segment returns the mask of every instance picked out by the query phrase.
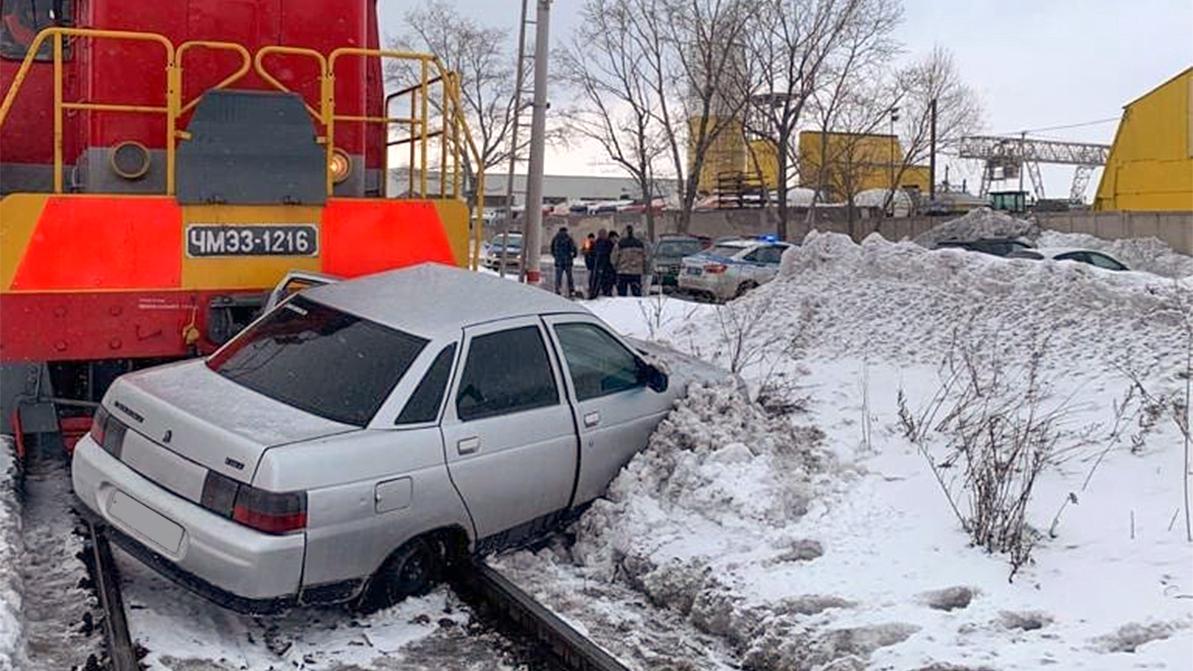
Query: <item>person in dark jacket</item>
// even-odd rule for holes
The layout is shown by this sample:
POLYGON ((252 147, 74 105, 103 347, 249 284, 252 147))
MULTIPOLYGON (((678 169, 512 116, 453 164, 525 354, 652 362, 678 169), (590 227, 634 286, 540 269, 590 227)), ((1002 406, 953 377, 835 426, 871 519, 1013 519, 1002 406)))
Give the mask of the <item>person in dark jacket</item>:
POLYGON ((625 236, 621 238, 612 256, 612 262, 615 269, 617 281, 617 292, 619 296, 627 296, 627 291, 634 296, 642 296, 642 278, 646 271, 646 250, 642 241, 634 236, 633 226, 627 226, 625 236))
POLYGON ((569 298, 575 293, 573 273, 573 262, 577 252, 576 245, 565 226, 560 228, 552 241, 550 246, 555 266, 555 292, 569 298), (562 280, 565 273, 567 280, 567 294, 562 293, 562 280))
POLYGON ((612 296, 616 282, 617 276, 617 272, 614 263, 614 258, 618 245, 619 236, 616 232, 610 231, 607 240, 607 253, 597 259, 598 269, 601 279, 600 293, 605 296, 612 296))
POLYGON ((614 245, 610 242, 606 229, 600 229, 593 244, 591 256, 593 264, 590 270, 588 298, 595 298, 600 294, 605 286, 605 277, 606 267, 610 265, 610 260, 614 245))

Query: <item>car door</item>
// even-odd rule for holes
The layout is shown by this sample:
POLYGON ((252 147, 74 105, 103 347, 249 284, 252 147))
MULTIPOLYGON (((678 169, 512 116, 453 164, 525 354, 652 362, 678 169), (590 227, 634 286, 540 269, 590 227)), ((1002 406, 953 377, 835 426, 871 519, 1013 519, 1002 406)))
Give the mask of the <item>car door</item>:
POLYGON ((645 362, 595 319, 578 315, 565 315, 545 318, 558 351, 562 354, 568 393, 575 409, 576 422, 580 432, 580 465, 574 505, 586 502, 602 494, 609 483, 629 460, 646 445, 650 435, 671 408, 671 396, 650 390, 644 382, 645 362))
POLYGON ((441 426, 449 473, 470 513, 478 539, 484 539, 566 509, 571 499, 576 471, 578 443, 571 409, 560 390, 561 374, 549 349, 544 326, 538 317, 526 317, 487 324, 465 329, 461 365, 451 388, 448 407, 441 426))

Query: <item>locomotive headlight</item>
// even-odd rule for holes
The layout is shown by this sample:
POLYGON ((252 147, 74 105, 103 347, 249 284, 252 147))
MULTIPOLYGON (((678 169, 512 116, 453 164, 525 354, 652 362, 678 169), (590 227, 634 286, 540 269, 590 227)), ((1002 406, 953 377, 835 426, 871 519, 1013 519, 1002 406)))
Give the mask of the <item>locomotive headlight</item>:
POLYGON ((347 179, 351 171, 351 160, 348 154, 340 148, 334 150, 328 166, 330 172, 334 183, 339 184, 347 179))
POLYGON ((115 173, 126 180, 136 180, 146 175, 151 166, 149 150, 139 142, 130 140, 122 142, 113 147, 109 154, 110 166, 115 173))

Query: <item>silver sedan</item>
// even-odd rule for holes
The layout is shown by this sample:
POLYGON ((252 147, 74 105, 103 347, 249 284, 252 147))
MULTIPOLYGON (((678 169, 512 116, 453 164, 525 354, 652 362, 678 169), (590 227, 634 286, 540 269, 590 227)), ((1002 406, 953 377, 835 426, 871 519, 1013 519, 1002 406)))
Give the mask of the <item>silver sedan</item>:
POLYGON ((114 539, 136 557, 186 586, 236 611, 267 613, 303 604, 350 601, 368 610, 429 589, 451 558, 515 545, 548 531, 600 495, 622 466, 639 450, 694 377, 724 378, 724 372, 677 357, 667 364, 647 354, 575 303, 523 285, 443 266, 426 265, 308 289, 290 297, 205 360, 182 362, 122 376, 107 392, 90 433, 73 454, 73 489, 88 511, 111 527, 114 539))

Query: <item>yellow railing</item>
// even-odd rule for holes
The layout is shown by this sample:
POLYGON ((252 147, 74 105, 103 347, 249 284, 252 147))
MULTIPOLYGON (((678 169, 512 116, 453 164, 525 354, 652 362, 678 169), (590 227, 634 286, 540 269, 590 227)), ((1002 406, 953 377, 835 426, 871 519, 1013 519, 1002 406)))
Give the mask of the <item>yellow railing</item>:
POLYGON ((202 40, 187 41, 176 47, 166 36, 154 33, 80 28, 52 27, 40 31, 28 48, 26 55, 0 106, 0 129, 4 124, 45 40, 52 40, 53 58, 54 171, 53 192, 63 193, 63 110, 160 114, 166 116, 166 195, 175 194, 176 142, 190 136, 177 128, 177 119, 197 106, 200 96, 182 104, 183 60, 187 52, 196 48, 234 52, 240 56, 241 66, 209 90, 224 88, 242 79, 252 69, 269 85, 281 91, 291 91, 268 70, 266 60, 271 55, 309 58, 317 65, 320 84, 319 108, 304 102, 307 110, 322 128, 324 135, 317 139, 326 148, 326 184, 328 196, 334 195, 334 177, 330 169, 334 155, 336 123, 383 124, 386 129, 382 190, 388 181, 388 157, 390 145, 410 143, 409 192, 411 196, 431 197, 427 190, 429 142, 439 138, 439 198, 462 198, 461 177, 467 167, 474 171, 475 199, 472 216, 473 244, 471 264, 475 269, 482 238, 484 175, 477 149, 465 120, 458 77, 431 54, 347 47, 335 49, 327 56, 309 48, 266 45, 253 54, 237 43, 202 40), (63 42, 69 38, 109 39, 157 43, 163 47, 166 78, 165 105, 63 101, 63 42), (389 97, 382 116, 336 114, 335 66, 345 56, 415 62, 418 68, 418 83, 398 93, 411 95, 410 114, 406 117, 389 117, 389 97), (388 142, 389 128, 397 123, 408 126, 408 139, 388 142), (441 88, 433 114, 431 98, 435 84, 441 88), (429 128, 435 116, 440 117, 440 126, 436 131, 429 128), (418 189, 415 188, 415 163, 418 167, 418 189), (465 153, 472 160, 465 167, 465 153))

